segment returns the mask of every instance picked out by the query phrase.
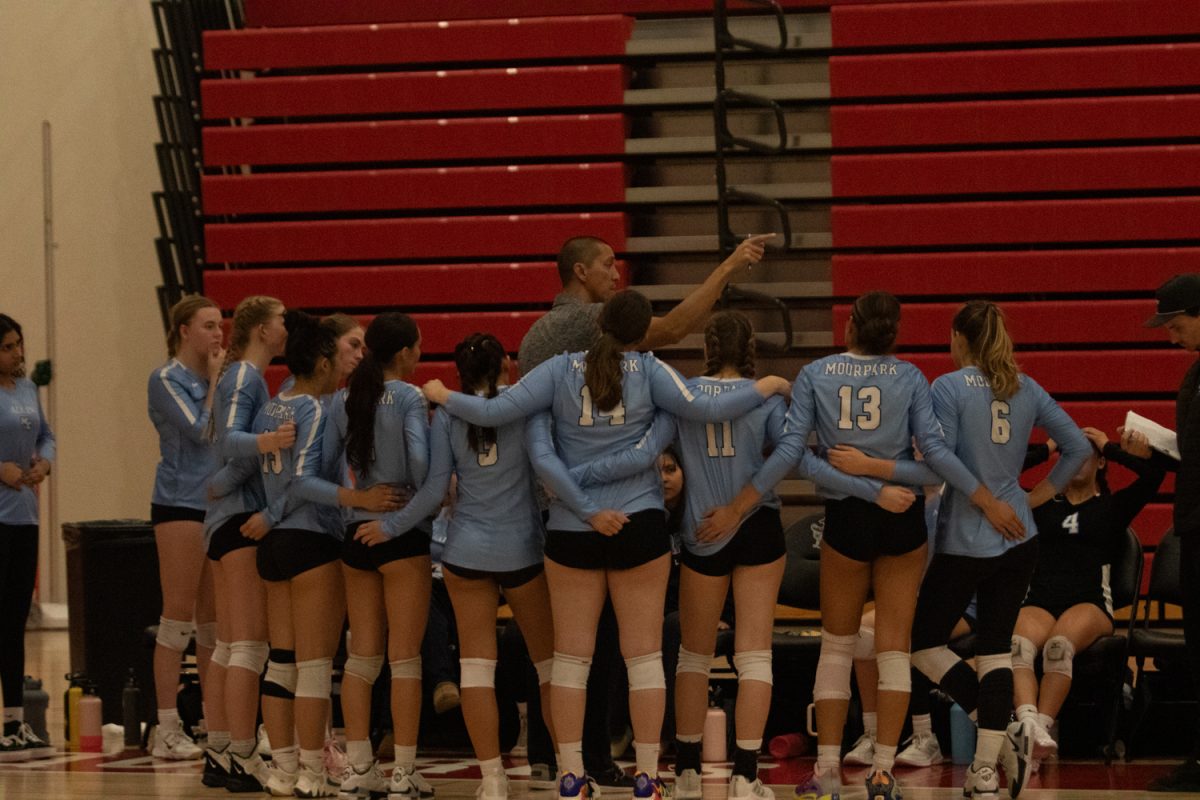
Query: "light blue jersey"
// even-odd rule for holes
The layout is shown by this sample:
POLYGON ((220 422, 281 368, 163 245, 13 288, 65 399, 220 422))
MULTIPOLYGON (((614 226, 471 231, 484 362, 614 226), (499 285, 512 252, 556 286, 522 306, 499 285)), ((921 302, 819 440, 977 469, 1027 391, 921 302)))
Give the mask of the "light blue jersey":
POLYGON ((256 414, 269 399, 267 384, 258 368, 248 360, 231 363, 219 379, 214 402, 214 426, 219 469, 209 482, 215 494, 220 495, 209 503, 205 518, 206 545, 215 531, 230 518, 243 513, 252 513, 265 509, 266 501, 261 474, 256 434, 250 433, 256 414))
MULTIPOLYGON (((30 467, 35 455, 53 462, 56 454, 56 441, 41 409, 37 388, 28 378, 16 378, 12 389, 0 386, 0 462, 13 462, 24 470, 30 467)), ((18 490, 0 483, 0 525, 36 525, 38 521, 38 496, 32 487, 23 484, 18 490)))
POLYGON ((260 469, 270 514, 277 528, 306 530, 330 535, 340 539, 343 534, 338 508, 337 485, 322 475, 322 447, 324 431, 328 416, 318 398, 305 394, 280 394, 266 403, 255 418, 253 429, 254 434, 275 431, 284 422, 295 422, 296 440, 292 447, 260 455, 260 469))
MULTIPOLYGON (((783 439, 752 483, 763 494, 780 481, 807 449, 808 436, 814 429, 822 452, 841 444, 853 446, 870 456, 898 462, 897 482, 904 483, 902 466, 907 462, 922 474, 931 475, 930 483, 938 479, 925 467, 913 461, 913 439, 917 441, 928 467, 969 497, 978 486, 978 481, 947 446, 932 410, 929 387, 923 375, 914 365, 891 356, 865 356, 847 353, 822 358, 803 367, 795 382, 783 439)), ((831 482, 832 473, 823 469, 810 473, 822 496, 836 500, 852 495, 874 503, 880 484, 874 481, 875 494, 849 490, 852 485, 831 482)), ((823 458, 815 460, 832 470, 823 458)), ((927 481, 914 481, 909 485, 919 485, 927 481)))
MULTIPOLYGON (((374 424, 373 459, 364 471, 352 470, 355 486, 360 489, 366 489, 378 484, 389 484, 415 492, 426 480, 430 464, 428 408, 421 391, 404 380, 386 381, 377 404, 374 424)), ((346 410, 346 389, 334 393, 326 406, 329 413, 329 421, 325 428, 322 456, 322 474, 329 477, 341 475, 346 468, 344 453, 349 421, 346 410)), ((347 522, 357 522, 381 518, 384 514, 358 509, 347 509, 347 522)), ((422 530, 430 530, 426 524, 422 530)))
POLYGON ((525 442, 525 421, 520 419, 496 428, 496 441, 486 452, 480 453, 469 447, 468 424, 441 409, 435 414, 430 436, 431 462, 428 479, 407 507, 384 518, 383 529, 389 536, 399 535, 437 510, 449 488, 451 475, 457 474, 456 497, 441 558, 443 562, 469 569, 493 572, 515 571, 541 562, 544 534, 525 442))
POLYGON ((216 456, 207 435, 210 411, 204 408, 209 386, 207 379, 194 373, 177 359, 172 360, 152 372, 148 381, 148 412, 159 438, 160 458, 156 471, 152 500, 154 504, 203 510, 207 505, 207 482, 216 467, 216 456))
MULTIPOLYGON (((558 355, 534 369, 508 391, 490 400, 453 392, 446 408, 451 414, 483 426, 500 426, 549 408, 553 412, 556 450, 568 468, 595 460, 604 455, 636 446, 650 427, 657 408, 662 408, 679 417, 702 422, 717 422, 738 417, 763 403, 763 398, 755 391, 722 393, 719 397, 692 390, 677 372, 650 354, 627 352, 623 357, 622 401, 610 411, 597 410, 584 380, 584 353, 558 355)), ((634 475, 583 490, 595 508, 618 510, 628 514, 651 509, 663 509, 661 482, 657 470, 651 465, 634 475)), ((551 507, 549 527, 555 530, 591 530, 585 518, 557 497, 551 507)))
MULTIPOLYGON (((1026 494, 1019 483, 1031 431, 1036 426, 1045 429, 1060 447, 1060 459, 1047 477, 1057 490, 1063 489, 1090 453, 1090 445, 1074 422, 1034 380, 1021 374, 1019 391, 1006 401, 997 400, 985 375, 972 365, 936 379, 932 390, 934 411, 944 431, 946 442, 998 499, 1010 504, 1022 521, 1027 540, 1038 533, 1026 494)), ((983 558, 1001 555, 1022 541, 1010 541, 999 534, 960 488, 949 485, 941 505, 937 549, 941 553, 983 558)))

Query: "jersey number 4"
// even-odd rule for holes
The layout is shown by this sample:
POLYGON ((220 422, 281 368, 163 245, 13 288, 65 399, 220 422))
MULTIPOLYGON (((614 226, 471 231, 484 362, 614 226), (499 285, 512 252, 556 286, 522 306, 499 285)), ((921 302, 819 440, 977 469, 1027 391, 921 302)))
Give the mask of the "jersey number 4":
POLYGON ((601 411, 597 412, 589 387, 584 385, 581 391, 582 411, 579 421, 579 425, 585 427, 595 426, 595 416, 608 416, 610 425, 623 425, 625 421, 625 409, 622 402, 618 402, 616 406, 606 412, 601 411))
POLYGON ((840 402, 840 412, 838 426, 839 430, 851 430, 856 427, 861 430, 875 430, 880 427, 881 419, 880 407, 881 403, 881 391, 879 387, 871 386, 860 387, 857 392, 857 399, 861 404, 861 413, 854 415, 854 387, 846 385, 840 387, 838 391, 840 402))

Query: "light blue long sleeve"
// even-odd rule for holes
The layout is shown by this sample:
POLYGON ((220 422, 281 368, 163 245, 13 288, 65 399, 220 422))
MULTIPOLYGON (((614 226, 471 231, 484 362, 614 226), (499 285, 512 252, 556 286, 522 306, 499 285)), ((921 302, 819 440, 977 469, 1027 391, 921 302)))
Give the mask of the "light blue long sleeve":
POLYGON ((559 501, 566 505, 579 519, 585 521, 602 509, 593 503, 570 476, 564 463, 556 451, 552 435, 552 416, 547 412, 540 412, 526 422, 526 446, 530 462, 535 472, 559 501))
POLYGON ((436 512, 446 495, 454 469, 454 458, 450 436, 450 417, 446 411, 440 410, 435 413, 432 426, 429 430, 429 442, 430 454, 427 462, 425 478, 417 492, 404 508, 389 513, 382 517, 381 528, 387 536, 394 538, 416 527, 420 522, 436 512))
POLYGON ((581 463, 569 471, 571 479, 580 486, 598 485, 634 475, 654 465, 660 454, 676 439, 677 431, 675 418, 668 412, 660 410, 656 414, 650 428, 634 447, 602 457, 598 460, 581 463))

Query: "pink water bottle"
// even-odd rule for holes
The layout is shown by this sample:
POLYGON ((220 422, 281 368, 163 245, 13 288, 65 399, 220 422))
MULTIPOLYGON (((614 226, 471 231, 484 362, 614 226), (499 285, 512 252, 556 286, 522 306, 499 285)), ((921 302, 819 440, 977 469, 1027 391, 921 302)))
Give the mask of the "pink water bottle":
POLYGON ((101 753, 103 748, 102 727, 102 702, 96 691, 95 683, 88 683, 84 689, 84 693, 79 702, 80 751, 85 752, 101 753))
POLYGON ((702 761, 708 763, 726 761, 727 733, 726 714, 722 708, 709 706, 705 720, 702 737, 702 761))
POLYGON ((801 756, 808 752, 810 744, 809 738, 800 732, 774 736, 769 743, 768 748, 770 754, 773 758, 780 759, 801 756))

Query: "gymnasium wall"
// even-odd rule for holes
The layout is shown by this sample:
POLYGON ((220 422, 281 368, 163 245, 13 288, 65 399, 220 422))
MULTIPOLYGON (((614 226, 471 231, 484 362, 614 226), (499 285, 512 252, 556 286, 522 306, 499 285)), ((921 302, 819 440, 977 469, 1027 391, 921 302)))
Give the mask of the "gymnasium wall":
MULTIPOLYGON (((157 90, 150 53, 156 43, 149 3, 142 0, 0 0, 0 211, 0 310, 16 318, 24 327, 30 364, 46 355, 46 329, 43 270, 41 121, 46 118, 53 125, 54 205, 56 240, 57 417, 51 421, 59 440, 59 461, 50 480, 58 482, 58 521, 147 516, 158 447, 146 411, 146 379, 152 367, 166 357, 154 291, 159 275, 152 242, 156 233, 150 194, 160 184, 152 147, 157 135, 150 98, 157 90)), ((59 534, 51 531, 46 497, 42 501, 41 599, 66 602, 63 553, 59 534)))

